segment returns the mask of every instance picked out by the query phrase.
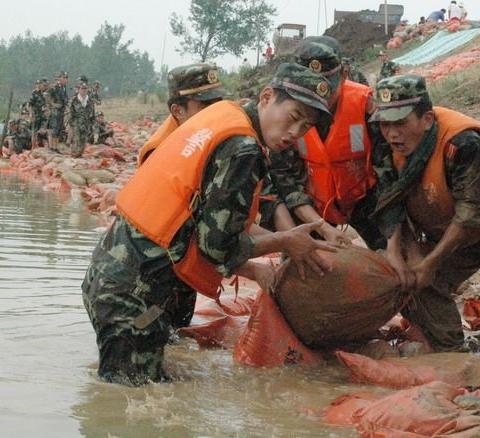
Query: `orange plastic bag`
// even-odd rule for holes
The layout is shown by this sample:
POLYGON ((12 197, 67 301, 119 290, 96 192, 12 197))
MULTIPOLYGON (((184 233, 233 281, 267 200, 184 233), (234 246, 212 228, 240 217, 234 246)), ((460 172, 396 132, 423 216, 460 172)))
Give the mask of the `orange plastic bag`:
POLYGON ((365 383, 392 388, 407 388, 428 383, 434 381, 441 381, 460 386, 476 386, 480 380, 480 361, 476 356, 466 353, 438 353, 402 359, 398 358, 391 358, 379 360, 375 360, 362 355, 338 351, 336 355, 340 362, 348 368, 351 374, 352 381, 356 383, 365 383))
POLYGON ((254 296, 240 297, 235 298, 222 296, 221 303, 199 296, 195 309, 195 313, 190 326, 179 329, 179 333, 185 336, 194 338, 201 347, 220 347, 228 349, 233 348, 241 335, 245 330, 254 300, 254 296))
POLYGON ((472 330, 480 330, 480 300, 477 298, 469 298, 471 299, 466 299, 464 303, 464 307, 463 311, 465 319, 470 325, 472 330))
POLYGON ((428 384, 397 392, 372 403, 368 406, 354 412, 353 418, 360 436, 366 438, 401 438, 408 437, 415 438, 452 436, 459 437, 480 437, 480 417, 477 410, 466 410, 455 403, 456 397, 467 394, 467 390, 441 382, 433 382, 428 384))
POLYGON ((292 331, 284 319, 272 297, 267 293, 260 291, 257 296, 247 327, 234 348, 234 360, 239 363, 257 367, 272 367, 295 364, 310 365, 323 365, 323 359, 320 355, 310 350, 301 343, 292 331))
POLYGON ((353 417, 354 413, 360 409, 366 408, 372 404, 372 402, 381 398, 381 396, 377 394, 367 393, 356 393, 358 394, 345 395, 341 396, 336 399, 325 409, 323 418, 325 423, 340 426, 351 426, 355 425, 355 421, 353 417))

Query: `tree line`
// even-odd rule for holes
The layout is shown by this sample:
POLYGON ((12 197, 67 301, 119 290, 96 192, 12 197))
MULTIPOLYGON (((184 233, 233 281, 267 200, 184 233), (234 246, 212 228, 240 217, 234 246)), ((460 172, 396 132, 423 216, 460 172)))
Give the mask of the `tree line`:
POLYGON ((71 87, 75 86, 75 79, 82 74, 91 79, 100 81, 103 87, 108 89, 108 96, 120 96, 134 93, 140 90, 149 91, 154 88, 156 81, 153 61, 147 53, 131 49, 133 40, 123 41, 125 28, 124 24, 112 25, 106 22, 99 29, 90 45, 86 44, 79 35, 70 36, 66 30, 43 37, 36 37, 29 31, 13 37, 8 41, 0 41, 0 95, 5 102, 9 90, 13 89, 16 102, 29 96, 37 79, 44 77, 51 79, 61 70, 69 73, 71 87))

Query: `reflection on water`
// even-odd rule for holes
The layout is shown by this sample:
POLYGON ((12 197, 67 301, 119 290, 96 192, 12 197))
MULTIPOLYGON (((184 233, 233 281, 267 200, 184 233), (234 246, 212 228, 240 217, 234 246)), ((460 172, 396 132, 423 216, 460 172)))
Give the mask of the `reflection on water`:
POLYGON ((221 350, 200 350, 192 340, 184 339, 178 344, 167 348, 167 370, 179 379, 174 383, 135 389, 101 383, 96 376, 97 353, 94 334, 82 305, 80 286, 92 249, 98 238, 97 224, 76 202, 63 199, 20 181, 0 174, 0 314, 1 347, 0 376, 0 420, 2 437, 108 437, 169 437, 282 436, 352 437, 357 435, 350 430, 326 427, 321 423, 320 412, 322 407, 339 395, 361 389, 346 383, 346 376, 334 369, 307 371, 297 368, 262 370, 246 368, 234 364, 230 352, 221 350))

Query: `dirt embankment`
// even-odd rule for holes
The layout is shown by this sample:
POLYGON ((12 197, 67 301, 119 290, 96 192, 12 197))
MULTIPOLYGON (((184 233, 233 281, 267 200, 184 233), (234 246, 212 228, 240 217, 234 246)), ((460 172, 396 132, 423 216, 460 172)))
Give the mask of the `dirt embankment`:
POLYGON ((391 25, 388 30, 388 35, 385 34, 385 29, 383 25, 372 23, 366 23, 359 20, 354 16, 348 17, 337 23, 325 31, 325 35, 333 37, 337 39, 341 45, 343 54, 349 57, 361 58, 366 49, 376 46, 384 46, 389 39, 395 27, 391 25))

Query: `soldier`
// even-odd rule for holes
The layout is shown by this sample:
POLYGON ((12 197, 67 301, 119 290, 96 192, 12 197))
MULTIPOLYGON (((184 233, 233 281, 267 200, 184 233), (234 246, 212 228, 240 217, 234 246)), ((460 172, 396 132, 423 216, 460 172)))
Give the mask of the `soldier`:
POLYGON ((384 51, 380 51, 378 55, 377 55, 380 59, 382 63, 381 69, 379 75, 379 80, 390 77, 396 75, 400 74, 400 66, 394 62, 390 60, 389 56, 384 51))
POLYGON ((51 114, 50 109, 48 105, 44 105, 42 108, 42 116, 39 128, 34 134, 34 140, 37 147, 49 147, 51 138, 51 114))
POLYGON ((45 94, 48 89, 49 83, 47 78, 43 78, 36 81, 36 87, 32 94, 29 102, 30 114, 32 122, 32 147, 36 147, 35 138, 37 137, 37 133, 41 126, 45 124, 44 117, 44 107, 46 104, 46 99, 45 94))
POLYGON ((322 227, 322 222, 304 225, 283 233, 270 233, 252 224, 256 215, 261 181, 267 174, 268 160, 262 145, 273 151, 279 151, 292 143, 319 121, 321 112, 325 112, 330 90, 329 81, 296 64, 282 64, 278 68, 270 85, 263 89, 258 100, 243 108, 231 101, 218 102, 201 111, 177 128, 163 143, 122 190, 117 197, 118 215, 113 225, 96 247, 82 287, 84 303, 96 332, 100 356, 98 374, 106 381, 139 386, 150 381, 161 381, 167 378, 162 368, 164 347, 169 337, 169 329, 187 325, 192 317, 197 291, 215 298, 222 278, 236 273, 255 280, 268 290, 273 270, 269 265, 256 263, 248 259, 276 251, 285 251, 296 261, 303 276, 303 263, 307 263, 318 272, 330 268, 318 249, 332 250, 330 245, 312 238, 309 233, 322 227))
POLYGON ((32 136, 31 129, 31 124, 29 118, 29 114, 28 110, 23 109, 20 114, 20 118, 18 120, 18 127, 17 132, 15 136, 14 143, 14 147, 15 153, 20 153, 26 150, 30 150, 32 146, 31 140, 32 136))
POLYGON ((342 66, 345 77, 345 79, 365 85, 369 86, 368 81, 365 76, 358 68, 354 62, 353 58, 342 57, 342 66))
POLYGON ((57 76, 55 85, 49 88, 47 93, 50 110, 50 122, 49 124, 51 128, 50 147, 53 150, 57 150, 57 146, 60 138, 64 138, 65 136, 64 117, 68 102, 68 95, 67 91, 68 75, 66 72, 62 71, 57 76))
POLYGON ((381 132, 390 145, 379 178, 379 200, 374 214, 388 240, 386 256, 398 274, 405 289, 416 289, 402 314, 415 326, 419 327, 435 351, 461 350, 464 346, 462 322, 453 296, 460 284, 480 269, 480 122, 452 110, 432 106, 424 78, 416 75, 403 75, 381 80, 376 87, 377 109, 370 121, 379 124, 381 132))
POLYGON ((89 94, 95 105, 101 105, 101 100, 100 96, 101 84, 97 79, 93 84, 89 92, 89 94))
POLYGON ((85 147, 93 128, 93 124, 95 120, 94 103, 89 97, 87 84, 81 83, 78 88, 78 94, 72 98, 70 105, 69 121, 72 131, 72 141, 71 148, 73 157, 77 158, 81 156, 85 148, 85 147))
POLYGON ((170 115, 149 140, 144 145, 139 151, 138 160, 140 166, 155 149, 170 133, 187 120, 202 109, 222 99, 227 94, 220 81, 216 65, 207 63, 199 63, 174 68, 168 73, 168 77, 169 98, 167 103, 170 113, 170 115))
POLYGON ((96 114, 96 120, 94 128, 95 144, 106 144, 107 138, 113 138, 114 130, 110 128, 105 120, 103 111, 96 114))
MULTIPOLYGON (((371 158, 375 148, 380 146, 383 140, 378 132, 367 123, 374 108, 371 89, 366 86, 346 80, 342 71, 340 47, 336 39, 326 36, 308 37, 301 42, 294 53, 297 63, 309 67, 312 71, 327 76, 333 88, 333 95, 329 102, 329 107, 333 115, 333 121, 331 125, 325 121, 314 129, 296 146, 290 147, 280 154, 271 155, 272 165, 271 174, 274 185, 288 208, 299 220, 305 223, 317 220, 322 217, 332 224, 337 225, 349 224, 356 230, 370 248, 375 250, 385 247, 386 242, 380 231, 369 218, 376 202, 374 186, 376 177, 371 158)), ((327 240, 341 242, 342 237, 334 234, 338 231, 332 227, 325 236, 327 240)))

